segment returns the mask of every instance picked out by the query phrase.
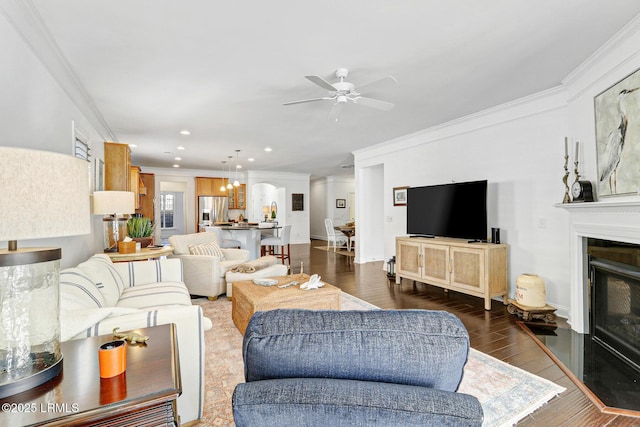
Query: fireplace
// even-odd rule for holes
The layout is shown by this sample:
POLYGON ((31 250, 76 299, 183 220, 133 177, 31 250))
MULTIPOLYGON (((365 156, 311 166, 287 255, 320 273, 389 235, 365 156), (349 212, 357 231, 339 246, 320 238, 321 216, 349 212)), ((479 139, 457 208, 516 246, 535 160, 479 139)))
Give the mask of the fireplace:
POLYGON ((593 341, 603 347, 636 370, 640 373, 640 266, 611 260, 618 258, 619 254, 630 254, 630 262, 639 261, 640 249, 627 245, 616 245, 611 242, 605 242, 606 246, 594 246, 590 241, 589 246, 589 253, 598 253, 607 257, 600 257, 590 256, 589 260, 591 293, 590 318, 590 330, 593 341))
MULTIPOLYGON (((602 241, 619 242, 625 245, 633 245, 640 246, 640 201, 608 202, 576 203, 561 204, 555 205, 569 211, 570 243, 570 303, 568 309, 568 321, 574 331, 583 334, 589 334, 591 326, 590 308, 591 304, 589 281, 589 266, 588 251, 597 258, 605 258, 599 250, 595 252, 588 250, 588 241, 602 241)), ((608 258, 615 262, 628 263, 628 260, 619 258, 625 251, 618 249, 611 251, 617 258, 608 258)))

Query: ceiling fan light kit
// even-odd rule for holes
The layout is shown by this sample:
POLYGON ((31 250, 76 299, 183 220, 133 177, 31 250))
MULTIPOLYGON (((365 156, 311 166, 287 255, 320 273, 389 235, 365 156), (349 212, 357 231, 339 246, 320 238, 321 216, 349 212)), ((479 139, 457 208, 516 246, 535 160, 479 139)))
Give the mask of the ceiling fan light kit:
POLYGON ((353 83, 343 80, 348 76, 349 72, 347 68, 339 68, 334 72, 339 81, 335 83, 329 83, 321 77, 317 75, 304 76, 305 78, 320 87, 329 91, 329 96, 288 102, 284 103, 285 106, 303 103, 326 100, 335 101, 328 117, 336 120, 343 106, 350 101, 356 104, 385 111, 391 110, 394 106, 392 103, 372 98, 363 97, 359 91, 361 88, 381 83, 397 83, 397 81, 393 76, 388 76, 365 84, 357 87, 353 83))

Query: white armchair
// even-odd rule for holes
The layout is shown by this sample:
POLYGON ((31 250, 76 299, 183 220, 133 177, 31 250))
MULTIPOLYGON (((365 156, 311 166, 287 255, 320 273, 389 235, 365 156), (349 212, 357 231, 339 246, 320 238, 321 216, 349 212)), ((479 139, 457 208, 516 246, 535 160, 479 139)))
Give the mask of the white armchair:
POLYGON ((234 267, 249 260, 249 251, 241 249, 220 249, 225 258, 221 260, 219 256, 205 255, 190 255, 189 245, 196 245, 213 242, 217 243, 217 238, 215 233, 204 232, 184 235, 175 235, 170 237, 169 241, 174 250, 173 257, 182 259, 184 271, 184 281, 191 295, 207 296, 214 301, 218 296, 226 293, 225 273, 234 267))

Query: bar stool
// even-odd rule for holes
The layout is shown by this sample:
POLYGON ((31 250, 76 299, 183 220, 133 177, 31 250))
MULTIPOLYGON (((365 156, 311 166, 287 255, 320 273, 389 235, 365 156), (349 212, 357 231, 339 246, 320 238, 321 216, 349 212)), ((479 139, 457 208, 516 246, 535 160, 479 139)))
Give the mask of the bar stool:
POLYGON ((261 239, 261 254, 264 255, 268 252, 270 254, 280 257, 283 265, 285 263, 284 260, 287 259, 290 266, 290 243, 291 225, 285 225, 282 231, 281 237, 277 237, 273 236, 261 239), (275 246, 280 246, 280 254, 276 254, 274 250, 275 246), (286 247, 286 255, 285 252, 285 245, 286 247))
POLYGON ((241 249, 241 241, 234 239, 225 239, 224 237, 223 230, 217 227, 207 227, 206 229, 207 231, 212 230, 216 233, 218 242, 218 246, 221 248, 236 248, 241 249))

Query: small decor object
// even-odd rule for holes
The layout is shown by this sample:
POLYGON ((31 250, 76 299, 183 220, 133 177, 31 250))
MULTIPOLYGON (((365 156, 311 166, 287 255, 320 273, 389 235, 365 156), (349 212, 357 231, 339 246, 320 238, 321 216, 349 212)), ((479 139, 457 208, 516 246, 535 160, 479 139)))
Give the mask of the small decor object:
POLYGON ((305 290, 310 290, 317 289, 324 286, 324 283, 320 281, 321 277, 319 275, 315 274, 309 278, 309 281, 304 283, 300 285, 300 289, 305 290))
POLYGON ((393 198, 394 206, 406 206, 407 202, 407 192, 408 186, 403 186, 405 187, 394 187, 393 190, 393 198))
POLYGON ((111 341, 101 345, 98 350, 99 365, 100 378, 110 378, 122 374, 126 369, 126 342, 123 340, 117 340, 115 341, 111 341))
POLYGON ((601 93, 594 98, 595 125, 596 131, 597 184, 597 191, 600 196, 612 196, 639 192, 638 184, 640 180, 640 90, 640 70, 637 70, 601 93))
POLYGON ((544 280, 535 274, 523 274, 517 277, 516 287, 516 301, 526 306, 539 308, 546 306, 546 293, 544 280))
POLYGON ((592 183, 589 181, 580 180, 573 183, 571 189, 572 194, 573 198, 572 202, 593 202, 594 198, 592 186, 592 183))
POLYGON ((122 254, 126 254, 135 253, 136 251, 136 242, 130 238, 126 236, 125 240, 118 242, 118 253, 122 254))
POLYGON ((494 227, 492 227, 491 230, 491 242, 495 244, 500 244, 500 228, 494 227))
POLYGON ((133 332, 121 333, 117 333, 120 327, 115 327, 112 332, 115 338, 122 339, 127 341, 131 344, 142 343, 146 343, 149 339, 149 337, 133 332))
POLYGON ((569 192, 568 179, 569 175, 568 164, 569 155, 568 157, 568 140, 565 136, 564 145, 565 150, 564 159, 564 173, 562 181, 563 181, 565 188, 565 192, 562 204, 563 203, 571 203, 571 198, 569 192))
POLYGON ((253 279, 253 283, 260 286, 273 286, 278 284, 279 283, 278 280, 272 279, 267 279, 253 279))
POLYGON ((296 193, 292 194, 292 211, 304 211, 303 194, 299 193, 296 193))
POLYGON ((346 199, 336 199, 336 208, 346 208, 346 199))
POLYGON ((546 303, 546 294, 544 280, 535 274, 523 274, 517 277, 516 283, 517 287, 516 292, 516 300, 510 300, 506 310, 511 314, 515 314, 526 322, 535 319, 541 319, 550 323, 555 321, 556 317, 554 313, 556 309, 546 303))
POLYGON ((396 258, 394 254, 387 262, 387 277, 390 278, 395 278, 395 266, 396 258))
POLYGON ((151 219, 140 216, 135 216, 127 220, 127 235, 133 240, 140 243, 141 248, 147 247, 152 243, 153 239, 154 226, 153 225, 151 219))

